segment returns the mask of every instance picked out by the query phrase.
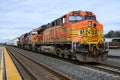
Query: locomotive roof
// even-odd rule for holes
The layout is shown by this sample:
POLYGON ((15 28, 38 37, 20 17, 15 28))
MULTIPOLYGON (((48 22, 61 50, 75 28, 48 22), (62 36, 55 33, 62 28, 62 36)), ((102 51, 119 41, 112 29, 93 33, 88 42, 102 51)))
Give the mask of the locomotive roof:
POLYGON ((51 22, 51 23, 46 24, 42 25, 36 29, 37 31, 41 30, 46 29, 52 26, 52 22, 53 22, 67 15, 76 14, 87 15, 91 15, 95 16, 95 14, 93 14, 93 13, 89 11, 77 10, 78 11, 73 11, 69 12, 62 16, 52 21, 51 22))

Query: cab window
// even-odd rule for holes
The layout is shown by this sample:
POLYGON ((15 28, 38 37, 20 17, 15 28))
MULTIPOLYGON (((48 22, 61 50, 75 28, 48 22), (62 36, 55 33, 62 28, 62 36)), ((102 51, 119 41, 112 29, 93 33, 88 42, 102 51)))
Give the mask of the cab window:
POLYGON ((77 22, 82 20, 82 16, 69 16, 69 21, 72 22, 77 22))
POLYGON ((95 16, 85 16, 85 20, 92 20, 96 21, 96 20, 95 16))
POLYGON ((61 19, 61 24, 67 23, 66 22, 66 16, 63 16, 61 19))

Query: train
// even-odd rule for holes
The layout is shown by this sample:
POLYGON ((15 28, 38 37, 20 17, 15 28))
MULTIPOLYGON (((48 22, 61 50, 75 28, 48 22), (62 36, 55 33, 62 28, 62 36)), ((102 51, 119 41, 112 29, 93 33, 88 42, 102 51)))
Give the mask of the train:
POLYGON ((106 47, 109 49, 120 49, 120 38, 119 37, 116 37, 112 38, 107 38, 106 37, 105 42, 107 45, 106 47))
POLYGON ((17 44, 19 40, 19 37, 17 37, 5 43, 6 44, 8 45, 17 47, 18 44, 17 44))
POLYGON ((99 63, 107 61, 108 51, 105 46, 105 41, 103 33, 103 25, 97 21, 96 16, 93 12, 87 11, 77 10, 79 11, 72 11, 62 16, 47 24, 42 25, 39 27, 30 31, 30 32, 24 34, 17 38, 17 47, 31 50, 41 52, 41 51, 47 53, 52 54, 57 56, 66 58, 75 59, 81 62, 97 62, 99 63))

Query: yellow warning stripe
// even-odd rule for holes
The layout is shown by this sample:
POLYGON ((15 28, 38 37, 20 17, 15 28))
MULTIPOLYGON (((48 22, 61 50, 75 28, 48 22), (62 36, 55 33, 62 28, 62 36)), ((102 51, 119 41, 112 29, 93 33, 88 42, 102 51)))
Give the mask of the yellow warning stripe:
POLYGON ((14 64, 8 53, 4 47, 5 62, 6 66, 6 76, 7 80, 22 80, 22 79, 14 64))
POLYGON ((1 63, 0 68, 0 80, 3 80, 3 51, 2 49, 2 53, 1 56, 2 54, 1 58, 1 62, 0 65, 1 63))

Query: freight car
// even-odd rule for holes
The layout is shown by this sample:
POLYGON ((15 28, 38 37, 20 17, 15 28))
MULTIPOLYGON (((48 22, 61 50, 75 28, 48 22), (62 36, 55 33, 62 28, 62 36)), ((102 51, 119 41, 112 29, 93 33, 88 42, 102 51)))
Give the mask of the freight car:
POLYGON ((94 13, 88 11, 84 11, 78 10, 80 11, 72 11, 58 18, 50 23, 43 25, 38 28, 31 31, 20 36, 18 43, 18 47, 28 49, 30 49, 34 51, 42 51, 46 52, 59 56, 63 57, 68 58, 76 59, 83 62, 102 62, 106 61, 108 53, 108 52, 105 48, 103 32, 103 25, 98 22, 94 13))
POLYGON ((19 40, 19 38, 17 37, 5 43, 8 45, 17 47, 18 45, 18 43, 17 43, 19 40))
POLYGON ((114 38, 105 38, 105 43, 108 45, 106 47, 109 49, 120 49, 120 38, 116 38, 118 37, 114 38))

